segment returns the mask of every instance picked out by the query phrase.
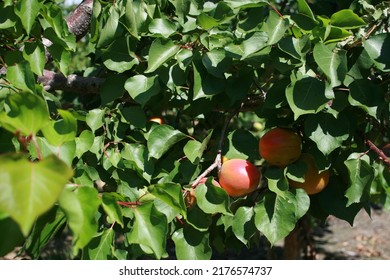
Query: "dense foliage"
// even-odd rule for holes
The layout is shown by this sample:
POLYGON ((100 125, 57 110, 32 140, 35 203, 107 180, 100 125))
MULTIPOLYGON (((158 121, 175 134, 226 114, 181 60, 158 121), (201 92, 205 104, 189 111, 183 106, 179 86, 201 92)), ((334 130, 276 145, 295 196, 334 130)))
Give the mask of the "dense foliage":
POLYGON ((265 236, 271 245, 287 236, 305 214, 321 221, 333 215, 352 224, 357 213, 363 208, 369 213, 372 202, 390 209, 390 163, 382 148, 389 140, 390 62, 389 3, 385 1, 314 1, 310 7, 305 1, 230 0, 222 1, 188 0, 138 0, 94 1, 89 33, 81 39, 71 32, 59 0, 6 0, 0 2, 0 221, 1 256, 21 245, 20 251, 36 259, 51 239, 67 230, 71 231, 73 252, 71 258, 96 259, 174 258, 183 259, 209 259, 227 251, 259 247, 259 238, 265 236), (302 152, 312 154, 319 171, 330 170, 328 186, 320 193, 310 196, 303 190, 290 187, 289 180, 303 182, 307 167, 300 159, 284 167, 273 167, 260 157, 258 142, 262 135, 274 127, 289 128, 302 138, 302 152), (249 195, 231 198, 223 188, 216 187, 211 178, 217 179, 222 159, 245 159, 256 165, 262 173, 260 187, 249 195), (53 86, 58 81, 70 82, 70 76, 80 84, 53 86), (157 116, 162 124, 149 120, 157 116), (204 176, 210 179, 198 184, 204 176))

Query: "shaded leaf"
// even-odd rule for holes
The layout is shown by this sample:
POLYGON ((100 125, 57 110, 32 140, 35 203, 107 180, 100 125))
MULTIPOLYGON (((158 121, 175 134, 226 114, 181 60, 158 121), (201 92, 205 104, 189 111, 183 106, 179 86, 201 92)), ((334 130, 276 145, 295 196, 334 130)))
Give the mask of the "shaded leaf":
POLYGON ((341 147, 343 141, 347 140, 349 136, 349 122, 348 118, 343 115, 339 115, 337 119, 333 115, 326 113, 318 113, 320 114, 312 115, 308 116, 305 122, 304 129, 305 127, 305 134, 316 144, 318 149, 325 155, 329 155, 334 150, 341 147), (342 122, 342 126, 338 125, 342 122))
POLYGON ((64 212, 56 205, 51 209, 37 219, 30 234, 27 238, 25 243, 22 249, 26 250, 27 254, 34 259, 37 259, 40 255, 41 252, 50 241, 59 231, 65 225, 66 221, 64 212))
POLYGON ((80 187, 73 191, 69 189, 65 189, 62 193, 59 199, 59 204, 61 208, 65 213, 68 223, 73 235, 73 245, 74 253, 77 253, 78 249, 84 248, 91 240, 97 232, 98 226, 96 215, 98 211, 98 208, 101 202, 98 196, 98 193, 96 189, 87 187, 80 187))
POLYGON ((380 34, 371 36, 371 37, 363 42, 363 46, 372 60, 374 61, 377 68, 383 71, 388 72, 390 71, 390 37, 388 33, 380 34))
POLYGON ((230 199, 226 191, 219 187, 214 186, 209 179, 205 184, 201 184, 196 187, 195 192, 197 200, 197 204, 202 211, 209 214, 221 213, 227 215, 232 215, 232 214, 229 208, 230 199))
POLYGON ((363 79, 353 81, 349 86, 350 92, 348 99, 351 105, 359 107, 365 111, 371 116, 375 118, 379 117, 379 115, 383 107, 383 93, 380 87, 369 80, 363 79))
POLYGON ((250 239, 257 231, 256 227, 254 223, 254 212, 253 207, 248 207, 242 206, 244 207, 239 207, 234 215, 232 224, 232 228, 233 232, 238 239, 242 242, 247 245, 250 239))
POLYGON ((83 250, 82 259, 89 260, 108 260, 113 258, 113 254, 114 242, 115 233, 113 229, 109 228, 110 229, 105 229, 91 240, 88 244, 83 250))
POLYGON ((201 232, 189 226, 176 230, 171 237, 175 244, 175 253, 178 260, 207 260, 211 259, 212 253, 211 248, 209 244, 209 232, 201 232))
POLYGON ((286 94, 287 100, 290 106, 294 113, 294 117, 296 120, 300 116, 305 114, 309 114, 316 113, 323 109, 327 103, 333 95, 333 91, 327 86, 325 82, 312 77, 305 77, 305 78, 298 80, 294 83, 290 84, 286 89, 286 94))
POLYGON ((157 259, 161 259, 161 258, 165 252, 166 244, 166 235, 168 231, 167 220, 166 216, 157 210, 153 203, 146 203, 141 205, 134 208, 133 209, 135 219, 133 227, 129 234, 127 235, 129 243, 134 244, 138 244, 146 250, 151 252, 157 259))

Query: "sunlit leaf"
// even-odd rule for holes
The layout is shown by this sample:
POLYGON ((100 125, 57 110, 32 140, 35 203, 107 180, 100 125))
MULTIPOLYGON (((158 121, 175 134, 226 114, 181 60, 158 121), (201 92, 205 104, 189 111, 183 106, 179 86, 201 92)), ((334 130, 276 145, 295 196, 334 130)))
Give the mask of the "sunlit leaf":
POLYGON ((30 162, 25 156, 8 154, 0 156, 0 186, 1 190, 0 197, 0 210, 9 214, 19 225, 25 237, 31 229, 33 224, 37 218, 52 207, 57 200, 65 185, 74 172, 64 163, 55 156, 48 157, 38 162, 30 162))
POLYGON ((163 124, 155 127, 151 132, 148 139, 147 145, 149 152, 149 156, 158 159, 163 155, 174 145, 178 142, 186 138, 187 136, 181 132, 168 125, 163 124))

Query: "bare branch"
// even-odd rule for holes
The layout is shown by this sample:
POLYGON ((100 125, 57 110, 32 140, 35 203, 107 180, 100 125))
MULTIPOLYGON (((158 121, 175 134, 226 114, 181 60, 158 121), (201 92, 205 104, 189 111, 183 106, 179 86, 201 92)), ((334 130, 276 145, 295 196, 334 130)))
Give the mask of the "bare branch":
POLYGON ((70 91, 81 94, 87 94, 91 93, 95 94, 99 93, 99 89, 105 79, 94 77, 82 77, 75 75, 70 75, 66 77, 62 74, 53 72, 53 71, 44 70, 43 76, 38 77, 38 83, 42 83, 45 90, 50 91, 55 90, 59 90, 70 91))
POLYGON ((374 143, 369 140, 366 140, 366 143, 370 149, 374 151, 379 157, 383 162, 384 163, 386 164, 389 169, 390 167, 390 158, 388 158, 384 152, 377 147, 374 143))

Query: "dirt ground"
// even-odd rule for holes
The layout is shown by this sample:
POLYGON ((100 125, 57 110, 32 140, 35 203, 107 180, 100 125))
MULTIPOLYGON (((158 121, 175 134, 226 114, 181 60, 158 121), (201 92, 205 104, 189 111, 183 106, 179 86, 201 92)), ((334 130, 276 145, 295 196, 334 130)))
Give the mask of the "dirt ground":
POLYGON ((316 251, 317 259, 349 259, 372 260, 390 260, 390 240, 389 236, 390 230, 390 213, 385 211, 377 210, 372 210, 371 219, 366 212, 361 211, 355 219, 353 228, 345 221, 332 217, 329 218, 326 226, 315 230, 314 241, 316 251))

